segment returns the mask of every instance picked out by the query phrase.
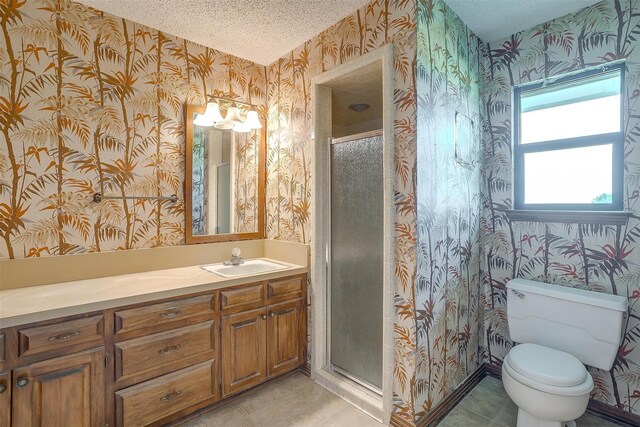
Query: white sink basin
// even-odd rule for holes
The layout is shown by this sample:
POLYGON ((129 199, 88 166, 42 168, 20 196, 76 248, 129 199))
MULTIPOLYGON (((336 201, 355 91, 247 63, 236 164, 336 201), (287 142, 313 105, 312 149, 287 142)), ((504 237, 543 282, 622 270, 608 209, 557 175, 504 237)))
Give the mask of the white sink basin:
POLYGON ((228 266, 221 264, 217 264, 202 266, 203 269, 224 277, 234 277, 280 270, 289 268, 288 266, 264 260, 256 259, 254 260, 247 260, 242 264, 235 266, 228 266))

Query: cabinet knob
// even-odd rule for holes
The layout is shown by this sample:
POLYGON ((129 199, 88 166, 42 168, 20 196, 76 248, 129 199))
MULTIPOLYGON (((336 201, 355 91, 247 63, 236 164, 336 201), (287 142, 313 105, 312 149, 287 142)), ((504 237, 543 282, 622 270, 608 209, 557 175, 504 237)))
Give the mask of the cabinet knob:
POLYGON ((17 379, 16 386, 20 388, 21 388, 25 387, 28 383, 29 381, 27 377, 20 377, 17 379))
POLYGON ((268 315, 264 314, 260 316, 262 317, 261 318, 264 320, 266 320, 267 316, 268 315))
POLYGON ((270 312, 270 316, 273 317, 277 316, 276 315, 276 313, 274 312, 270 312))
POLYGON ((7 389, 7 385, 5 383, 1 383, 3 384, 0 384, 0 394, 5 392, 7 389))

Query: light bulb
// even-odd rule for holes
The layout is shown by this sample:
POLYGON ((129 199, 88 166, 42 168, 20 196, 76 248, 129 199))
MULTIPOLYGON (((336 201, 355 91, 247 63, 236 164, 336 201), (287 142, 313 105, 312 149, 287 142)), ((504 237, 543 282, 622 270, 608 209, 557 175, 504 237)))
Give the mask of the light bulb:
POLYGON ((197 114, 194 120, 194 124, 198 126, 207 127, 214 126, 215 123, 223 120, 220 111, 218 103, 214 102, 208 102, 205 110, 204 114, 197 114))
POLYGON ((247 114, 245 122, 246 126, 247 125, 252 129, 258 129, 262 128, 262 125, 259 119, 257 111, 254 110, 250 110, 247 114))
POLYGON ((206 109, 204 114, 209 118, 215 122, 218 122, 223 120, 223 118, 220 112, 219 104, 216 102, 208 102, 207 105, 206 109))
POLYGON ((241 123, 242 121, 240 117, 240 112, 237 106, 232 106, 227 110, 227 114, 224 120, 228 122, 228 121, 236 123, 241 123))
POLYGON ((228 107, 227 113, 225 117, 222 121, 215 123, 215 127, 219 129, 232 129, 235 124, 242 123, 238 107, 234 106, 228 107))
POLYGON ((193 121, 193 124, 197 126, 204 127, 209 127, 214 125, 214 121, 207 118, 205 114, 196 114, 196 116, 193 121))

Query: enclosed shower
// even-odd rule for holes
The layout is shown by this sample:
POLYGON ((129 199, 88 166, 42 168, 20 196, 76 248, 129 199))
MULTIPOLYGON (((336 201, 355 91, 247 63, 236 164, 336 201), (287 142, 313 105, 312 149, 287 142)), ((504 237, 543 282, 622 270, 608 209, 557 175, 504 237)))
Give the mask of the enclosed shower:
POLYGON ((330 311, 329 315, 330 331, 330 361, 332 369, 370 389, 379 392, 382 386, 383 306, 383 144, 382 131, 375 131, 330 140, 330 234, 328 238, 330 311))
POLYGON ((380 421, 388 423, 393 409, 393 295, 395 259, 394 246, 394 183, 395 177, 393 91, 393 47, 388 45, 336 67, 316 77, 312 83, 312 95, 314 108, 313 209, 311 328, 311 373, 315 380, 380 421))

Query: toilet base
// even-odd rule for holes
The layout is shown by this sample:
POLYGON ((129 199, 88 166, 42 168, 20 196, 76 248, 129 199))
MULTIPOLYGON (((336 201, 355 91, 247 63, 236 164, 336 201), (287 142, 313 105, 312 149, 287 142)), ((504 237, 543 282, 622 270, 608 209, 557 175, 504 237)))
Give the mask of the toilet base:
POLYGON ((519 408, 518 412, 517 423, 517 427, 576 427, 576 421, 550 421, 538 419, 522 409, 519 408))

